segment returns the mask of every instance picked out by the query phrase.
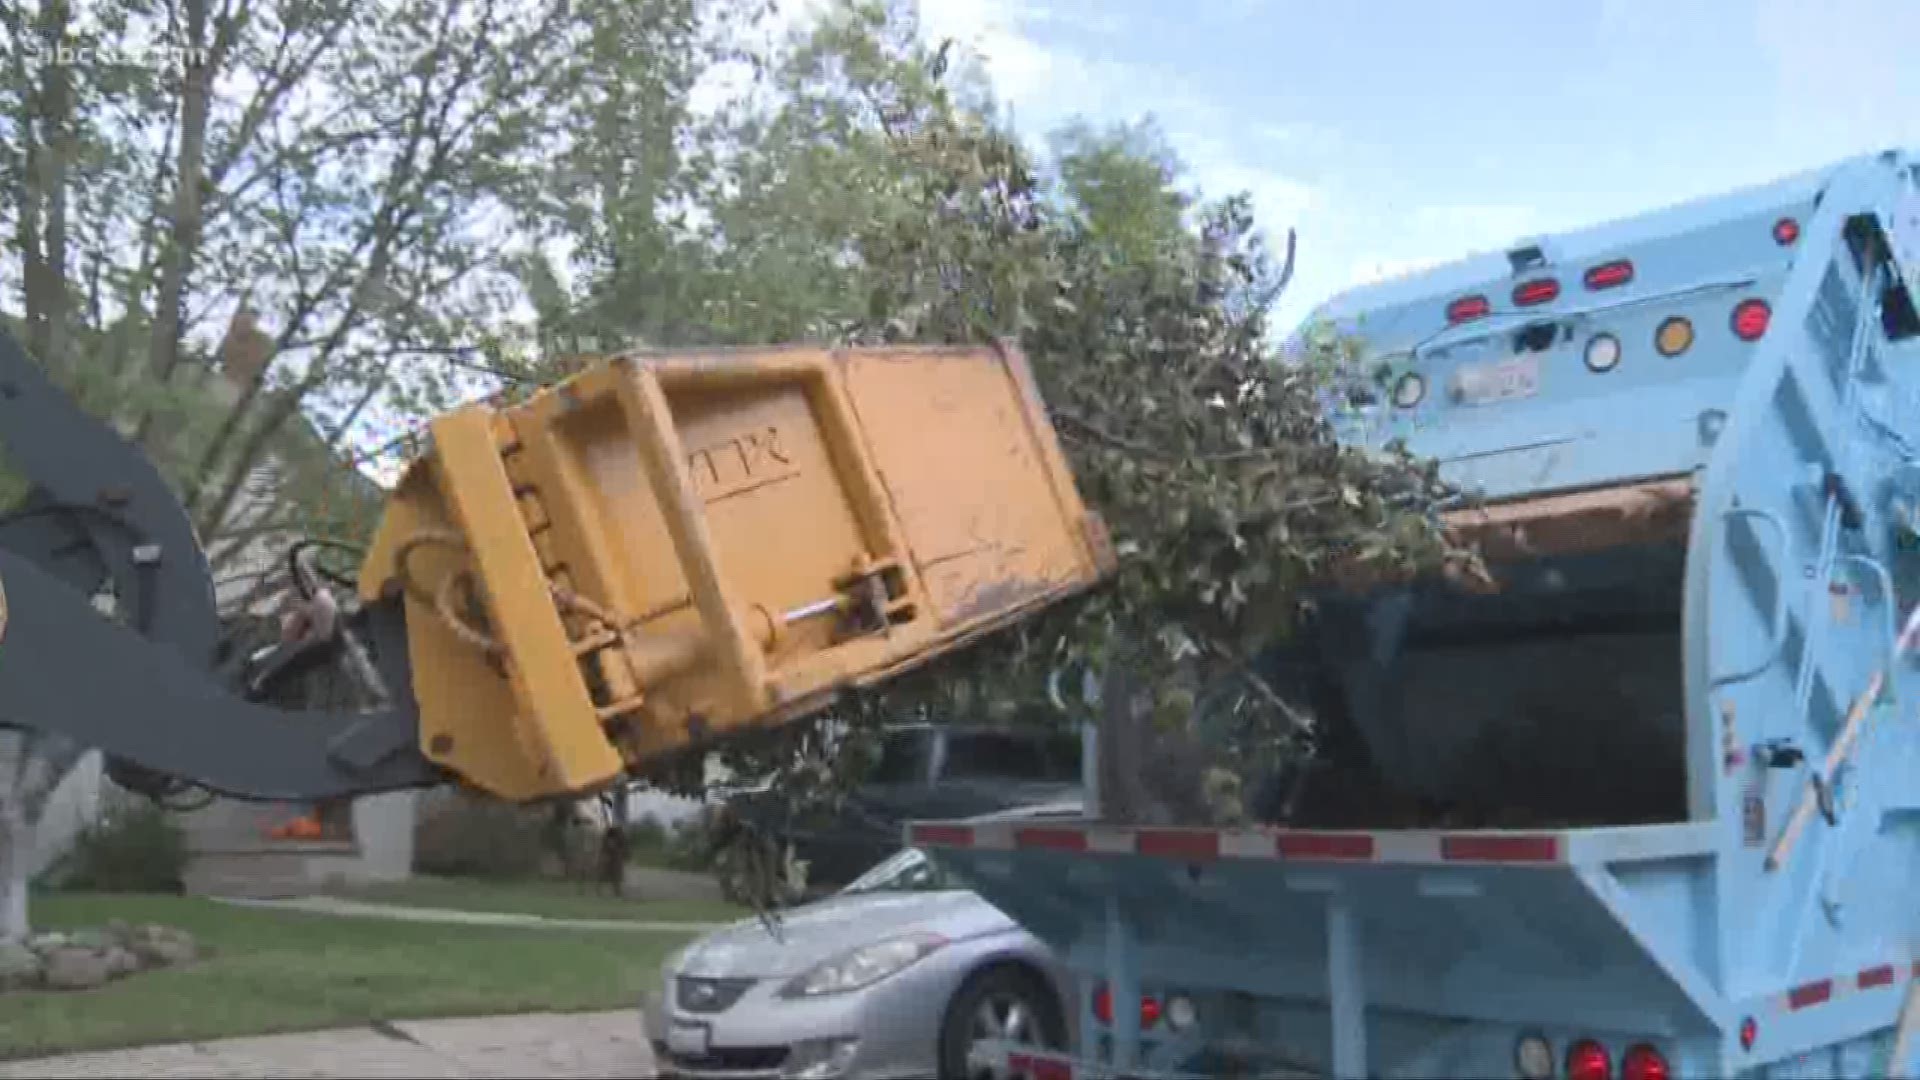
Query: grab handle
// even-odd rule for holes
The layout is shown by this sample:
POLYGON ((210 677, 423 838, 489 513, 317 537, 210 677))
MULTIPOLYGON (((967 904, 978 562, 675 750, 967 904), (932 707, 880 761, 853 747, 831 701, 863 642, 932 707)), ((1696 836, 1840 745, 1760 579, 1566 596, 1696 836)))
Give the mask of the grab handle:
POLYGON ((1778 540, 1778 563, 1781 567, 1771 618, 1771 644, 1762 660, 1750 667, 1715 678, 1711 683, 1715 688, 1749 680, 1766 671, 1784 651, 1788 618, 1786 569, 1791 561, 1791 538, 1785 526, 1776 514, 1766 508, 1731 508, 1723 513, 1723 521, 1739 517, 1749 517, 1758 519, 1771 527, 1778 540))
POLYGON ((1891 696, 1892 677, 1899 648, 1899 636, 1896 623, 1895 609, 1898 603, 1890 573, 1880 561, 1869 556, 1855 554, 1842 557, 1842 561, 1853 563, 1864 567, 1876 578, 1883 603, 1883 615, 1885 638, 1883 671, 1888 674, 1887 689, 1891 696))

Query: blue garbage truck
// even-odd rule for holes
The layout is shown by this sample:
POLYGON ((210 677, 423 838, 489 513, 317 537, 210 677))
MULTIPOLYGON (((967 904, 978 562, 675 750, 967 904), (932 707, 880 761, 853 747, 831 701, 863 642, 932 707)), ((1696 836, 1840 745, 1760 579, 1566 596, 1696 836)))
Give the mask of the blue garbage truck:
POLYGON ((1455 808, 1439 822, 1390 817, 1382 800, 1344 798, 1271 827, 1145 827, 1086 817, 1024 826, 913 822, 908 839, 1059 952, 1081 984, 1069 1046, 980 1044, 981 1073, 1025 1078, 1287 1076, 1667 1080, 1672 1077, 1864 1077, 1908 1074, 1920 1021, 1920 689, 1910 657, 1920 583, 1920 156, 1892 150, 1601 226, 1536 238, 1337 297, 1313 316, 1363 344, 1365 380, 1343 395, 1336 430, 1367 447, 1402 440, 1474 499, 1448 519, 1482 546, 1492 580, 1387 582, 1322 597, 1299 643, 1356 748, 1345 775, 1401 799, 1455 808))

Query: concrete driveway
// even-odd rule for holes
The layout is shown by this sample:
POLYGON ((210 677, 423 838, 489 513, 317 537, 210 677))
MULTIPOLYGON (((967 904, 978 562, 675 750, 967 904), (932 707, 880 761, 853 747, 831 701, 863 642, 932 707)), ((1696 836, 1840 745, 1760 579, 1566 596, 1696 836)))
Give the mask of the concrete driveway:
POLYGON ((401 1022, 368 1027, 148 1047, 0 1063, 0 1078, 113 1077, 176 1078, 371 1078, 402 1077, 449 1078, 482 1077, 654 1078, 652 1055, 643 1037, 636 1008, 597 1013, 549 1014, 401 1022))

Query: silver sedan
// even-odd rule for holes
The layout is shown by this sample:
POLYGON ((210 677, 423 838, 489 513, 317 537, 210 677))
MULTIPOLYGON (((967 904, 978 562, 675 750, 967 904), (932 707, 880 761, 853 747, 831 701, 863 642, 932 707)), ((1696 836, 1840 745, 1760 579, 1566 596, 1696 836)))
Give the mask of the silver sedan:
MULTIPOLYGON (((995 907, 946 878, 919 850, 907 847, 834 895, 781 913, 773 933, 756 918, 737 922, 692 942, 663 965, 660 990, 646 995, 642 1015, 662 1076, 719 1080, 869 1080, 967 1077, 967 1052, 976 1040, 997 1039, 1050 1047, 1067 1045, 1074 1016, 1072 983, 1047 948, 995 907)), ((995 816, 1030 817, 1078 810, 1060 807, 995 816)))

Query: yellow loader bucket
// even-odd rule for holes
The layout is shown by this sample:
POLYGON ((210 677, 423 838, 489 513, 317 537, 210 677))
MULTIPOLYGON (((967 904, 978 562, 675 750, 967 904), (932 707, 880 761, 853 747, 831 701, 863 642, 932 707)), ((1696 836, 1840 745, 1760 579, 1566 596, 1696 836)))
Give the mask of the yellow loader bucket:
POLYGON ((394 492, 360 576, 365 601, 403 589, 423 752, 492 795, 518 801, 590 791, 649 761, 751 726, 783 723, 819 710, 842 688, 881 680, 1096 583, 1114 564, 1104 527, 1078 494, 1023 355, 1002 344, 991 348, 758 349, 621 356, 602 361, 516 407, 467 406, 432 422, 430 449, 410 465, 394 492))

